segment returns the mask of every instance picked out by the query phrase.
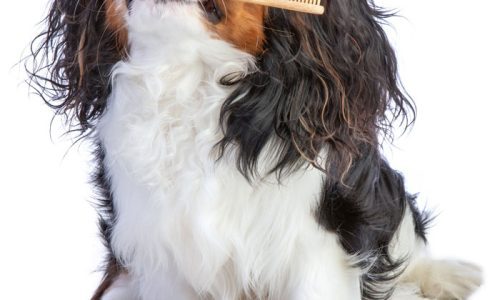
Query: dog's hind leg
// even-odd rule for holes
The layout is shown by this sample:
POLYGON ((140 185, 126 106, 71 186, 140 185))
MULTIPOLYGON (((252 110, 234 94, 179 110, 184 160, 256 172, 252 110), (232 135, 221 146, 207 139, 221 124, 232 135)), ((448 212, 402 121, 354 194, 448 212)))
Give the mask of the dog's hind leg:
POLYGON ((425 248, 425 243, 422 238, 415 234, 415 223, 409 208, 398 231, 391 244, 391 253, 394 259, 406 259, 405 269, 396 286, 395 292, 392 298, 394 300, 424 299, 437 300, 461 300, 468 299, 482 283, 482 273, 480 268, 472 264, 455 260, 440 260, 432 259, 428 254, 425 248))
POLYGON ((432 300, 430 299, 425 297, 421 294, 421 290, 420 289, 416 284, 410 283, 399 283, 395 288, 394 292, 392 295, 391 300, 432 300))
POLYGON ((420 288, 422 295, 430 299, 449 300, 461 300, 468 299, 482 283, 482 274, 481 270, 478 266, 458 260, 437 260, 426 257, 422 257, 412 263, 407 271, 403 276, 402 280, 405 282, 411 282, 415 284, 420 288))

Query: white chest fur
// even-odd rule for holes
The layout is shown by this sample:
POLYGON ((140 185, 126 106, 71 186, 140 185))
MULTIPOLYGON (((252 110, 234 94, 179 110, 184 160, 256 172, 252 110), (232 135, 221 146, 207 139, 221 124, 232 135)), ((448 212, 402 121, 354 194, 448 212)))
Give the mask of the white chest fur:
MULTIPOLYGON (((267 294, 272 299, 305 299, 307 293, 299 289, 306 279, 292 276, 312 268, 326 264, 337 269, 346 269, 345 256, 338 246, 334 235, 322 231, 314 220, 314 210, 318 200, 321 187, 321 173, 311 167, 290 176, 279 185, 272 176, 250 184, 238 173, 230 155, 216 163, 213 147, 221 137, 219 126, 219 112, 222 103, 232 89, 218 85, 218 79, 223 75, 234 72, 246 73, 252 68, 252 57, 209 35, 194 10, 181 7, 159 11, 139 1, 128 20, 131 45, 130 60, 117 64, 113 74, 113 90, 106 112, 98 125, 98 133, 106 154, 105 164, 111 183, 117 217, 112 236, 112 247, 129 271, 137 286, 138 296, 142 299, 192 299, 204 294, 216 299, 235 299, 243 292, 251 292, 263 297, 267 294), (332 258, 326 262, 307 248, 328 249, 332 258)), ((335 277, 339 285, 350 279, 343 274, 335 277)), ((307 280, 318 281, 312 274, 307 280)))

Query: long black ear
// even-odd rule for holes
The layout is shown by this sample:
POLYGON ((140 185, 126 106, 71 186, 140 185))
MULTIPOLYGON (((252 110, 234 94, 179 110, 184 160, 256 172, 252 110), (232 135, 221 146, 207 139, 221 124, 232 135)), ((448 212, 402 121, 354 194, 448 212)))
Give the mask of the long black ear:
POLYGON ((123 35, 115 23, 110 22, 110 17, 116 17, 119 12, 112 7, 113 0, 54 0, 45 21, 47 28, 36 37, 32 43, 31 49, 33 61, 26 64, 30 77, 30 84, 49 106, 55 109, 57 114, 65 115, 70 124, 74 126, 69 128, 83 134, 93 127, 93 122, 104 110, 107 97, 110 91, 109 84, 111 67, 123 56, 126 42, 123 35))
POLYGON ((225 135, 220 144, 222 151, 234 143, 239 144, 239 158, 238 165, 243 174, 249 176, 253 175, 259 155, 272 136, 277 136, 275 147, 277 162, 273 171, 282 171, 292 169, 302 162, 308 161, 314 164, 320 151, 328 150, 332 168, 339 177, 344 176, 352 163, 360 154, 359 148, 367 143, 378 147, 378 135, 382 133, 390 134, 393 120, 399 117, 407 124, 412 123, 413 106, 398 82, 396 58, 381 25, 390 15, 378 8, 369 0, 327 0, 325 15, 316 16, 270 9, 265 25, 266 43, 264 53, 257 59, 260 71, 243 78, 234 94, 228 98, 222 108, 221 121, 225 135))

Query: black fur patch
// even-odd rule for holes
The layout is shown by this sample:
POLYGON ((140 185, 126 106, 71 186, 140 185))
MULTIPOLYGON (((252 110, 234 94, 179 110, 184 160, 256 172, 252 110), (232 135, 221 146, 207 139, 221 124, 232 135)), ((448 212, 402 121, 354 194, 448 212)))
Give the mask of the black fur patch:
POLYGON ((367 272, 362 277, 362 291, 363 299, 388 299, 392 292, 393 286, 389 283, 398 276, 405 269, 400 266, 404 261, 394 261, 389 254, 389 245, 403 218, 408 204, 414 213, 416 227, 420 236, 424 239, 425 218, 414 209, 414 197, 406 193, 403 178, 399 173, 390 168, 388 164, 380 155, 376 148, 367 146, 358 160, 354 162, 344 181, 335 180, 335 177, 327 177, 317 212, 318 221, 325 228, 339 234, 341 244, 349 254, 358 256, 363 259, 356 265, 367 272))
POLYGON ((107 253, 103 267, 104 276, 101 283, 91 300, 99 300, 119 275, 125 271, 114 254, 111 244, 112 232, 116 218, 111 187, 104 165, 105 153, 101 146, 97 145, 95 153, 96 162, 97 162, 96 170, 93 177, 93 181, 94 185, 97 189, 98 210, 99 214, 99 226, 103 243, 107 251, 107 253))

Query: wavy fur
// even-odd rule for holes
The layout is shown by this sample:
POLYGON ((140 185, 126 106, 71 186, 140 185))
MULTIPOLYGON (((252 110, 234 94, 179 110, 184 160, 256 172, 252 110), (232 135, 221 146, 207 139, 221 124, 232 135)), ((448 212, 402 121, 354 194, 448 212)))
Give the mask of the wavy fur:
POLYGON ((338 178, 345 176, 354 160, 363 155, 360 148, 367 144, 378 147, 380 133, 391 137, 393 121, 398 118, 404 125, 412 124, 414 110, 412 102, 398 82, 396 57, 380 24, 391 15, 374 6, 373 2, 361 1, 337 0, 327 2, 326 13, 321 17, 270 9, 266 22, 266 51, 259 57, 258 66, 260 71, 242 79, 236 91, 226 100, 221 113, 221 123, 225 131, 225 136, 221 143, 222 151, 233 142, 241 145, 238 160, 240 170, 248 176, 252 176, 257 159, 267 142, 276 134, 279 138, 276 144, 279 148, 276 165, 272 172, 286 170, 304 162, 314 163, 322 150, 328 149, 328 159, 333 167, 326 172, 338 178))
POLYGON ((55 0, 50 7, 49 14, 45 20, 47 30, 39 34, 31 44, 32 62, 27 68, 30 75, 30 85, 44 101, 60 115, 64 115, 70 125, 70 129, 80 134, 85 134, 92 130, 96 121, 103 112, 106 106, 106 102, 111 90, 110 81, 111 67, 125 56, 126 49, 120 42, 120 35, 106 20, 105 0, 81 0, 77 1, 55 0))

